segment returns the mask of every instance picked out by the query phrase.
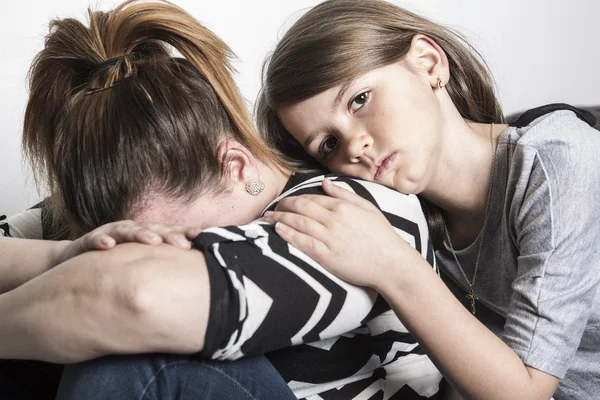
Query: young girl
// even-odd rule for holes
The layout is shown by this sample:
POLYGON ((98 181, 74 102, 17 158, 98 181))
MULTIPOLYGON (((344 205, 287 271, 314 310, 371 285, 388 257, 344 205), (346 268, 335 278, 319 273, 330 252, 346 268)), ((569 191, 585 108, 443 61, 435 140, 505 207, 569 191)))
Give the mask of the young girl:
POLYGON ((384 184, 404 193, 419 194, 429 211, 432 236, 439 238, 436 255, 444 276, 462 288, 463 306, 441 280, 393 230, 382 216, 367 202, 324 181, 325 192, 346 202, 332 206, 327 198, 285 199, 267 221, 278 222, 278 234, 341 277, 356 284, 374 287, 384 296, 443 373, 466 399, 593 399, 600 393, 600 223, 600 209, 596 204, 600 194, 600 137, 589 114, 559 105, 537 109, 523 115, 514 125, 505 125, 489 73, 464 41, 447 29, 384 1, 330 0, 311 9, 285 34, 273 53, 264 78, 264 88, 257 108, 259 122, 273 144, 289 152, 299 150, 289 141, 289 133, 308 154, 331 170, 384 184))

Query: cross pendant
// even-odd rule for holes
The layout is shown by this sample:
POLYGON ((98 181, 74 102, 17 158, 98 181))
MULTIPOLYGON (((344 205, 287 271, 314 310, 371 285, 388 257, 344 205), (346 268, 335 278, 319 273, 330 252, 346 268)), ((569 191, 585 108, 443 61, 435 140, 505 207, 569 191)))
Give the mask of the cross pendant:
POLYGON ((475 314, 476 313, 475 304, 475 300, 479 299, 477 295, 475 295, 472 285, 470 288, 470 292, 465 296, 469 301, 470 299, 471 306, 471 310, 472 314, 475 314))

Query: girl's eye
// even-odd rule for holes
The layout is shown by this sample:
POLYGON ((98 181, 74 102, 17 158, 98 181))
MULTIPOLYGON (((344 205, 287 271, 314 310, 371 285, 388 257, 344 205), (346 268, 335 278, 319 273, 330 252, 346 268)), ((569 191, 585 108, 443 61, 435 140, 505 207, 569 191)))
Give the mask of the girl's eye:
POLYGON ((357 111, 361 108, 368 102, 370 94, 370 92, 363 92, 356 96, 352 101, 350 105, 350 109, 353 113, 357 111))
POLYGON ((321 143, 318 151, 319 155, 322 159, 326 159, 327 156, 334 150, 338 140, 335 136, 331 135, 324 139, 321 143))

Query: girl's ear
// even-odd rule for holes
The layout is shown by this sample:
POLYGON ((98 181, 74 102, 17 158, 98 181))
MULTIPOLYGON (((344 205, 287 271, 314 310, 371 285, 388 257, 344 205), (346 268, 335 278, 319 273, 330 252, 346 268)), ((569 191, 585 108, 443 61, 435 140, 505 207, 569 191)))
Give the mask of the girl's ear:
POLYGON ((249 180, 258 179, 258 165, 255 158, 247 148, 235 140, 229 139, 225 139, 218 145, 217 152, 218 161, 223 171, 226 179, 233 185, 240 184, 245 185, 249 180))
POLYGON ((405 59, 408 64, 417 71, 425 73, 432 87, 440 87, 440 81, 442 86, 446 84, 449 80, 450 76, 449 66, 447 57, 444 51, 434 40, 427 36, 422 34, 417 34, 412 39, 410 48, 405 59))

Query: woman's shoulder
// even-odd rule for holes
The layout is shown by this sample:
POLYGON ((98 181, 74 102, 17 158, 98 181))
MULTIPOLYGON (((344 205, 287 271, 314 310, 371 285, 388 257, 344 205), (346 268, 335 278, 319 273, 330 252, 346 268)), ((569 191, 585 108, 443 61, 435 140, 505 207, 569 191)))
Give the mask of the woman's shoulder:
POLYGON ((284 190, 264 211, 272 211, 282 199, 292 196, 311 195, 326 195, 322 188, 322 181, 327 178, 337 185, 359 196, 368 201, 381 211, 395 227, 401 226, 407 229, 410 224, 415 229, 427 232, 427 223, 422 204, 417 196, 404 194, 383 185, 356 177, 327 173, 320 174, 294 175, 284 190))
POLYGON ((338 174, 321 172, 323 173, 301 174, 294 174, 280 195, 272 203, 276 203, 286 197, 309 194, 326 195, 322 189, 322 180, 327 179, 332 181, 337 185, 349 191, 353 192, 371 202, 379 208, 383 210, 397 207, 400 202, 405 208, 407 204, 413 204, 420 209, 420 202, 417 196, 404 194, 380 184, 356 177, 338 174))

